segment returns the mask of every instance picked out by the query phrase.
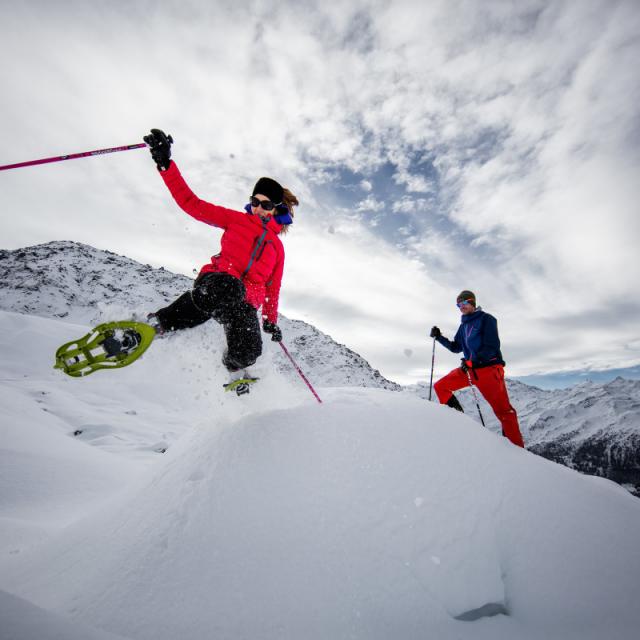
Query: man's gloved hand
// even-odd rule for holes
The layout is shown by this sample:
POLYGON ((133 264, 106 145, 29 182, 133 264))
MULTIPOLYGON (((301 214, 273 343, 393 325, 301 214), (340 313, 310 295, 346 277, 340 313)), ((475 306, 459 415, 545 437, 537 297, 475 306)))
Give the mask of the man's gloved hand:
POLYGON ((151 129, 151 135, 144 136, 143 140, 149 147, 151 155, 157 166, 160 171, 165 171, 169 166, 171 154, 171 145, 173 142, 171 135, 166 135, 161 129, 151 129))
POLYGON ((282 342, 282 332, 278 325, 269 321, 265 320, 263 323, 263 328, 264 332, 271 334, 271 340, 275 342, 282 342))
POLYGON ((466 373, 470 371, 473 367, 473 363, 472 360, 465 360, 464 357, 461 361, 461 366, 460 368, 466 373))
POLYGON ((442 336, 441 331, 437 326, 433 326, 430 333, 430 337, 433 338, 438 338, 442 336))

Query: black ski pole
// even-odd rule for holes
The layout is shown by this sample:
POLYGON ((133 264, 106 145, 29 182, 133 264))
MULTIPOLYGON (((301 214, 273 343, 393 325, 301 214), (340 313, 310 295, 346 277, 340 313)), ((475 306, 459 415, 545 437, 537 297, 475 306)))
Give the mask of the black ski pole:
POLYGON ((432 398, 432 394, 433 374, 434 370, 435 350, 436 340, 434 336, 433 343, 432 357, 431 366, 430 387, 429 388, 429 400, 430 402, 432 398))
POLYGON ((473 384, 469 370, 465 365, 464 369, 467 375, 468 381, 473 393, 476 405, 482 425, 486 427, 481 411, 477 394, 474 383, 473 384))

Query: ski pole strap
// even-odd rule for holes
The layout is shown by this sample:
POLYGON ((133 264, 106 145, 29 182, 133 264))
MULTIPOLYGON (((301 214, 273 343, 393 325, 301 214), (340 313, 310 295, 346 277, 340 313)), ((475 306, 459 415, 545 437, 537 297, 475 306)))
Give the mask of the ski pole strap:
POLYGON ((291 362, 297 372, 320 404, 322 401, 300 368, 296 363, 285 346, 281 340, 278 344, 279 344, 285 354, 291 362))
POLYGON ((93 156, 147 147, 146 143, 139 143, 137 144, 127 145, 113 148, 101 149, 67 155, 63 155, 18 163, 0 166, 0 171, 5 170, 50 163, 80 158, 93 156))

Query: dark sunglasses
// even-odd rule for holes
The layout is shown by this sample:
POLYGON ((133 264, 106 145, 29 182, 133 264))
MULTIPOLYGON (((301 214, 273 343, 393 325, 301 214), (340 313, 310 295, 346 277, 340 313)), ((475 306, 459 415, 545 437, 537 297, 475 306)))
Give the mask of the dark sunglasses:
POLYGON ((260 200, 253 195, 250 199, 251 206, 256 208, 261 206, 264 211, 272 211, 276 206, 272 201, 268 200, 260 200))
POLYGON ((465 305, 470 304, 468 305, 472 305, 475 303, 471 300, 463 300, 458 302, 457 301, 456 305, 459 309, 460 308, 465 305))

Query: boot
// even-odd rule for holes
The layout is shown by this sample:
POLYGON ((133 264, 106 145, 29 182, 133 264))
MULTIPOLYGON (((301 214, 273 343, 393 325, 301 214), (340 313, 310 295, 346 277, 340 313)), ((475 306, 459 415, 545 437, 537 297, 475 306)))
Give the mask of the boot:
POLYGON ((156 336, 162 336, 165 332, 163 328, 157 315, 150 312, 146 317, 146 323, 153 327, 156 331, 156 336))
POLYGON ((112 357, 116 355, 124 354, 128 354, 134 350, 139 345, 142 337, 132 329, 127 329, 119 333, 115 333, 107 338, 102 342, 102 346, 108 357, 112 357))
POLYGON ((463 413, 464 413, 464 409, 463 408, 459 402, 456 396, 452 394, 448 401, 445 404, 450 407, 454 409, 463 413))
POLYGON ((222 358, 222 362, 225 367, 232 376, 239 373, 243 373, 244 363, 230 356, 227 349, 225 349, 222 358))

